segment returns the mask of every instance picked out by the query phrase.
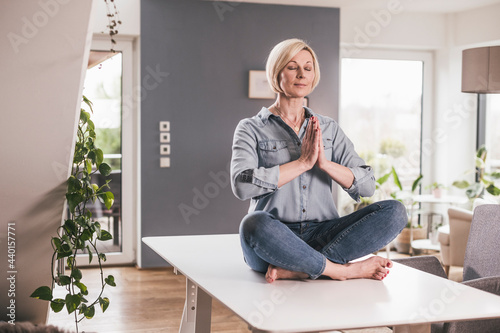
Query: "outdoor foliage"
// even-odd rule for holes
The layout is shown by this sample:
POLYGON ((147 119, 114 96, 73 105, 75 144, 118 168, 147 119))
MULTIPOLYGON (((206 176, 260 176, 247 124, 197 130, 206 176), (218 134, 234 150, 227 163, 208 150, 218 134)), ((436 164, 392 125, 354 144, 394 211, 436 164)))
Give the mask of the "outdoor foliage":
MULTIPOLYGON (((76 329, 78 333, 78 323, 85 318, 90 319, 94 316, 96 306, 100 306, 103 312, 108 308, 110 302, 108 298, 102 296, 106 285, 115 286, 114 276, 108 275, 105 279, 101 263, 106 260, 105 254, 98 251, 96 242, 111 240, 112 236, 108 231, 102 230, 100 224, 92 218, 92 214, 86 205, 99 199, 109 210, 114 203, 114 194, 108 190, 110 180, 100 187, 92 181, 92 175, 98 172, 105 177, 110 176, 111 168, 108 164, 103 162, 103 151, 95 146, 96 135, 94 124, 90 118, 90 114, 82 109, 80 115, 73 161, 73 166, 71 174, 67 181, 67 188, 66 197, 69 211, 68 216, 63 225, 58 228, 57 235, 50 240, 54 251, 52 258, 51 271, 53 283, 65 287, 67 293, 64 299, 53 297, 51 288, 47 286, 40 287, 32 293, 31 297, 50 302, 51 309, 55 312, 60 312, 65 306, 69 314, 74 313, 76 329), (82 282, 82 272, 77 265, 77 254, 87 253, 89 265, 96 259, 101 273, 101 289, 99 294, 93 302, 86 299, 89 294, 87 287, 82 282), (68 275, 54 272, 54 262, 61 258, 68 268, 68 275)), ((84 95, 83 99, 92 112, 92 104, 84 95)))
POLYGON ((475 182, 470 183, 466 180, 461 180, 455 181, 452 185, 458 188, 465 190, 465 193, 469 199, 481 198, 484 197, 485 191, 494 196, 500 196, 500 190, 495 184, 500 178, 500 172, 485 173, 485 169, 487 154, 487 149, 483 146, 477 150, 475 158, 475 174, 476 178, 475 182))

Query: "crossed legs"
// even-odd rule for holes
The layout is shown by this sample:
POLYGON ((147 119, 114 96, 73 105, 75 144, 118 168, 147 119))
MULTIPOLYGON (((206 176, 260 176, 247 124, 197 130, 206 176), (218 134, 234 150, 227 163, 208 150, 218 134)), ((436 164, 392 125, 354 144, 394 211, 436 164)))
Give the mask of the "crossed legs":
POLYGON ((321 222, 283 223, 275 218, 269 213, 260 211, 248 214, 243 220, 240 227, 240 236, 245 260, 252 269, 266 274, 266 280, 271 283, 277 279, 295 279, 308 278, 315 279, 322 275, 339 280, 358 278, 368 278, 382 280, 387 274, 392 265, 390 260, 375 256, 362 261, 349 262, 353 260, 374 252, 385 246, 400 233, 407 221, 405 208, 399 201, 389 200, 376 203, 352 214, 334 220, 321 222))

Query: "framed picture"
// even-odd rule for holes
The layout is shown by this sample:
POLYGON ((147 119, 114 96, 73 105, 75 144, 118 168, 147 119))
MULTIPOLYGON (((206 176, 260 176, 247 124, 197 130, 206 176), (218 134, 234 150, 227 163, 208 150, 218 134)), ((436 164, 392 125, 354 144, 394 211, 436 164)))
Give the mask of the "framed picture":
POLYGON ((249 70, 249 98, 262 99, 273 99, 277 96, 271 89, 266 77, 266 72, 262 70, 249 70))

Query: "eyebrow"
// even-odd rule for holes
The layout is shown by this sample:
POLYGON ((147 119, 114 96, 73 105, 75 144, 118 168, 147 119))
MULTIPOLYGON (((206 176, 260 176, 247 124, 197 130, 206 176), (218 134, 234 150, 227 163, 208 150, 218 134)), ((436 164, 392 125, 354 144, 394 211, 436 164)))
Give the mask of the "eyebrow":
MULTIPOLYGON (((292 60, 288 62, 291 63, 293 63, 291 62, 298 64, 296 61, 292 60)), ((306 64, 312 63, 311 64, 314 62, 310 61, 307 61, 306 64)))

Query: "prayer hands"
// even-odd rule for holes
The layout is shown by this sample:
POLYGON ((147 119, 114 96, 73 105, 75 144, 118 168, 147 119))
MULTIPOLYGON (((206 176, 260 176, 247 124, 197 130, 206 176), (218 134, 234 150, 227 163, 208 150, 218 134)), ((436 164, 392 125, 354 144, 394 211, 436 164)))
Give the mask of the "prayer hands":
POLYGON ((299 160, 306 165, 307 169, 311 169, 316 164, 321 170, 327 161, 325 157, 321 130, 318 119, 315 116, 311 117, 307 126, 305 135, 302 143, 301 154, 299 160))

